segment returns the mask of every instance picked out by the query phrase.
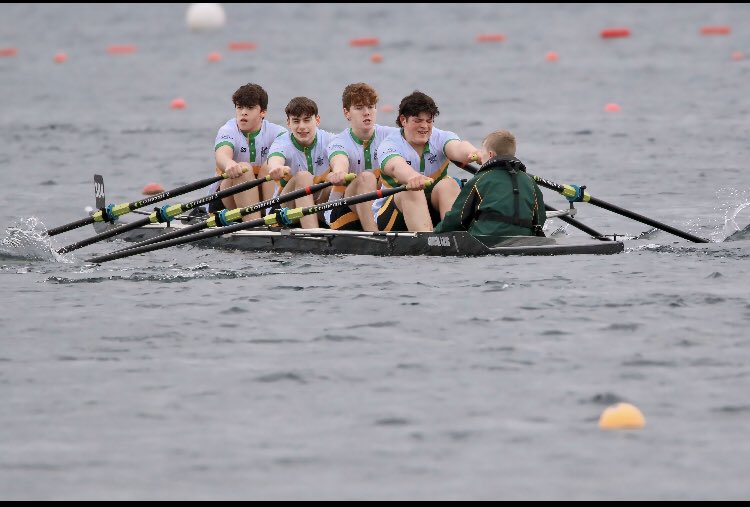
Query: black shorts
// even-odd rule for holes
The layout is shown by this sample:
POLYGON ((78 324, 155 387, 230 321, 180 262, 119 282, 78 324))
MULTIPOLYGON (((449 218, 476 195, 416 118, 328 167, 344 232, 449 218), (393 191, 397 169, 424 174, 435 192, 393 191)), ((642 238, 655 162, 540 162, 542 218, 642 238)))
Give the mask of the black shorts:
MULTIPOLYGON (((387 198, 385 202, 378 212, 377 220, 378 230, 387 232, 396 231, 408 231, 402 212, 396 205, 393 194, 387 198)), ((434 209, 430 201, 430 197, 428 194, 427 199, 427 205, 434 228, 440 221, 440 215, 438 210, 434 209)))
POLYGON ((339 206, 331 209, 330 220, 330 229, 339 230, 362 231, 363 229, 357 213, 352 210, 347 206, 339 206))

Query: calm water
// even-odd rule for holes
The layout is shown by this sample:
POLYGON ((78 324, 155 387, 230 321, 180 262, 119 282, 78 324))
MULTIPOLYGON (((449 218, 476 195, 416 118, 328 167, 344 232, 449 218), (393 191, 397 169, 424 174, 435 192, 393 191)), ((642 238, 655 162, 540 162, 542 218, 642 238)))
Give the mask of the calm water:
MULTIPOLYGON (((750 5, 376 5, 228 4, 226 28, 206 35, 187 31, 184 5, 63 5, 6 4, 0 10, 0 48, 17 47, 17 57, 0 57, 0 238, 0 498, 29 500, 178 499, 589 499, 748 499, 750 353, 750 255, 749 100, 750 59, 732 60, 732 52, 750 53, 750 5), (93 205, 92 174, 104 174, 109 203, 133 201, 150 180, 171 188, 212 175, 215 130, 232 115, 231 93, 249 80, 261 83, 270 94, 269 120, 284 123, 283 107, 296 94, 316 99, 326 130, 344 129, 339 94, 349 82, 368 81, 381 93, 380 123, 393 124, 396 115, 381 110, 417 88, 433 96, 442 110, 436 124, 476 143, 494 128, 511 128, 530 172, 557 182, 585 184, 593 196, 713 241, 696 245, 589 204, 580 204, 577 219, 600 231, 628 235, 624 254, 539 258, 395 258, 250 254, 178 247, 91 267, 83 259, 119 248, 121 243, 100 243, 61 258, 50 252, 94 233, 86 227, 44 241, 39 232, 84 217, 84 206, 93 205), (604 407, 627 400, 643 410, 647 423, 643 430, 600 431, 596 423, 604 407), (631 38, 602 40, 600 29, 627 25, 631 38), (351 37, 380 36, 379 48, 351 48, 351 37), (700 36, 704 25, 732 25, 729 36, 700 36), (109 44, 136 44, 134 55, 107 55, 109 44), (259 49, 247 53, 228 50, 231 41, 255 41, 259 49), (476 34, 505 33, 505 42, 476 44, 476 34), (175 97, 185 98, 186 110, 169 110, 175 97), (610 101, 622 106, 619 113, 602 112, 610 101), (57 51, 67 52, 68 62, 52 63, 57 51), (210 51, 222 52, 222 62, 207 62, 210 51), (559 62, 544 61, 548 50, 559 53, 559 62), (375 50, 384 56, 381 64, 369 62, 375 50)), ((553 219, 547 233, 583 235, 553 219)), ((547 203, 564 208, 566 200, 545 189, 547 203)))

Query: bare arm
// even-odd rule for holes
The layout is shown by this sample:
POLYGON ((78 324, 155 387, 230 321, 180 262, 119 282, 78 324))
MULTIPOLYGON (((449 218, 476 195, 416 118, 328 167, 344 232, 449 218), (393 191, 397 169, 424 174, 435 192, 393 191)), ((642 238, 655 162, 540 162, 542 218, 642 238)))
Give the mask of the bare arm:
POLYGON ((216 167, 223 173, 226 173, 231 178, 238 178, 242 173, 251 169, 250 163, 244 162, 237 162, 233 160, 233 149, 229 146, 225 145, 218 148, 215 152, 216 167))
POLYGON ((385 174, 396 179, 399 183, 406 184, 408 190, 420 190, 424 189, 426 183, 433 180, 427 177, 411 168, 406 162, 404 158, 400 156, 393 156, 387 160, 383 170, 385 174))
POLYGON ((345 155, 340 153, 335 155, 330 159, 331 171, 327 178, 328 181, 337 186, 345 184, 344 179, 345 175, 349 172, 349 158, 345 155))
POLYGON ((479 150, 468 141, 450 140, 445 146, 445 154, 450 160, 463 163, 478 161, 478 152, 479 150))

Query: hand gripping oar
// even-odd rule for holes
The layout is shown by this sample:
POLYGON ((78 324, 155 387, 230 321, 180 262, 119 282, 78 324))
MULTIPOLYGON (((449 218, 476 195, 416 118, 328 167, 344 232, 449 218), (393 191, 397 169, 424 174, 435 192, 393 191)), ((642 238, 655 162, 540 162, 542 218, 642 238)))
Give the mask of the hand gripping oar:
POLYGON ((48 236, 52 236, 97 222, 108 222, 113 220, 136 209, 140 208, 205 187, 228 177, 225 173, 222 175, 201 180, 170 190, 161 193, 142 200, 116 205, 110 205, 97 211, 88 217, 47 231, 48 236))
POLYGON ((709 243, 710 241, 680 230, 631 211, 624 209, 591 196, 585 191, 585 187, 580 187, 573 185, 563 185, 546 180, 537 176, 530 175, 540 185, 558 192, 566 197, 570 202, 588 202, 594 205, 651 226, 662 230, 696 243, 709 243))
POLYGON ((253 188, 267 181, 271 181, 270 175, 265 177, 249 181, 187 203, 170 206, 166 205, 161 208, 158 208, 147 217, 112 229, 72 244, 57 250, 58 254, 63 254, 126 232, 150 223, 160 223, 167 222, 181 213, 242 191, 253 188))
MULTIPOLYGON (((597 239, 604 241, 611 241, 611 239, 573 218, 569 216, 562 215, 555 217, 573 226, 597 239)), ((454 164, 470 173, 475 174, 480 170, 471 164, 463 164, 459 162, 453 161, 454 164)), ((548 211, 558 211, 557 209, 550 206, 545 203, 545 209, 548 211)), ((532 175, 528 175, 534 177, 532 175)))
MULTIPOLYGON (((230 223, 239 221, 242 217, 307 195, 311 195, 319 191, 332 185, 330 182, 324 182, 287 193, 279 195, 273 198, 250 206, 245 208, 239 208, 232 210, 223 210, 202 222, 153 237, 114 252, 117 253, 136 248, 164 241, 198 232, 203 229, 230 225, 230 223)), ((357 176, 353 173, 349 173, 344 177, 347 184, 357 176)))
POLYGON ((280 211, 259 219, 233 224, 225 227, 221 227, 141 247, 128 249, 110 254, 96 257, 87 260, 88 263, 101 263, 116 259, 192 242, 264 225, 273 225, 280 222, 284 225, 290 225, 305 216, 342 206, 349 206, 384 197, 406 190, 407 186, 403 185, 398 187, 382 189, 376 191, 340 199, 304 208, 288 209, 284 208, 280 211))

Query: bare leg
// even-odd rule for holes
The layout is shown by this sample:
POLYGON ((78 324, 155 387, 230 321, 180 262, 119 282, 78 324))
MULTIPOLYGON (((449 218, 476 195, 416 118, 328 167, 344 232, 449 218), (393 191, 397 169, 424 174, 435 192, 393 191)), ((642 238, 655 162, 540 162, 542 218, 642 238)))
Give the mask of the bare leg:
MULTIPOLYGON (((277 184, 273 181, 262 183, 261 188, 261 197, 263 201, 273 199, 277 184)), ((263 178, 267 177, 269 173, 267 164, 263 164, 258 174, 258 178, 263 178)))
POLYGON ((445 215, 452 207, 460 192, 460 188, 457 183, 453 178, 447 177, 437 183, 431 194, 431 203, 433 207, 439 211, 441 220, 444 219, 445 215))
POLYGON ((425 192, 421 190, 415 191, 404 191, 394 195, 395 203, 403 214, 408 230, 413 232, 422 231, 431 232, 433 229, 427 204, 426 196, 425 192))
MULTIPOLYGON (((300 172, 293 176, 284 188, 281 193, 284 194, 313 185, 313 177, 310 173, 305 171, 306 172, 300 172)), ((317 214, 311 214, 301 218, 300 221, 302 228, 309 229, 318 227, 318 221, 317 214)), ((315 203, 312 195, 307 195, 305 196, 294 200, 294 207, 312 207, 315 203)))
MULTIPOLYGON (((257 187, 254 188, 223 198, 222 202, 227 209, 243 208, 259 203, 259 192, 257 187)), ((253 172, 249 171, 236 178, 223 180, 220 185, 220 189, 223 190, 230 188, 238 184, 247 182, 256 179, 253 172)), ((260 213, 256 212, 243 217, 243 222, 260 218, 260 213)))
MULTIPOLYGON (((369 172, 363 172, 357 176, 351 184, 347 188, 345 192, 346 197, 372 192, 377 190, 377 180, 373 174, 369 172)), ((372 212, 372 201, 367 201, 350 207, 358 216, 360 223, 362 224, 363 230, 372 232, 379 231, 372 212)))

